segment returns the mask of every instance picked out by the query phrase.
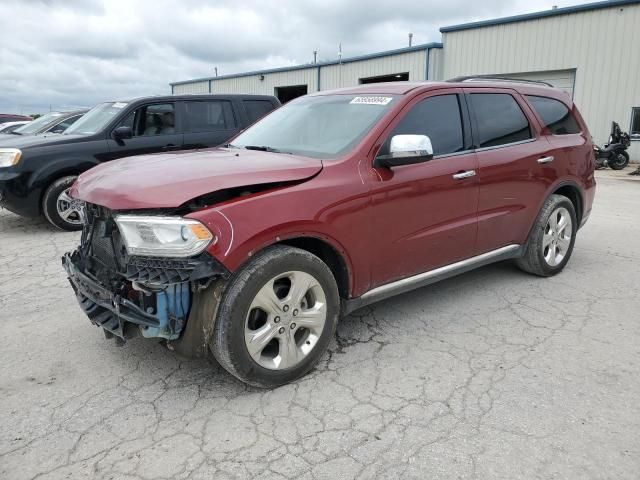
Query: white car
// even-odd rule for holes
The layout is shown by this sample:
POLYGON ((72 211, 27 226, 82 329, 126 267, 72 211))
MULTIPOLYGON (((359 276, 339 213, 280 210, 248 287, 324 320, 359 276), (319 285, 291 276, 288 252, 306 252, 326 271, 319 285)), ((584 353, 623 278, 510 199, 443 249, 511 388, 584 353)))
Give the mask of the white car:
POLYGON ((31 122, 32 121, 16 121, 12 122, 7 122, 0 124, 0 133, 4 133, 5 134, 10 133, 19 128, 31 122))

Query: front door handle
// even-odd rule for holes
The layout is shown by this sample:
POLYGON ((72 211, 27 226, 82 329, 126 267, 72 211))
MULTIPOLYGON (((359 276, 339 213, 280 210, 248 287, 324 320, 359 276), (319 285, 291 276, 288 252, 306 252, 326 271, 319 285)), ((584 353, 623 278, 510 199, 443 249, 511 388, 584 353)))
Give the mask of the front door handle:
POLYGON ((545 157, 540 158, 536 161, 540 164, 543 164, 550 163, 554 161, 554 157, 552 156, 547 156, 545 157))
POLYGON ((467 170, 469 171, 465 171, 459 172, 453 175, 453 178, 458 180, 467 178, 472 177, 476 175, 476 171, 474 170, 467 170))

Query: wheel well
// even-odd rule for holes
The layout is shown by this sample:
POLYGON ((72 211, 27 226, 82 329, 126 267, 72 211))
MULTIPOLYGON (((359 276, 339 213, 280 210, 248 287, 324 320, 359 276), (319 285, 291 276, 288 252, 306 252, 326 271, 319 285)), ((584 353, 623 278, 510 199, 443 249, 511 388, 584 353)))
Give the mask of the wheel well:
POLYGON ((336 281, 341 298, 349 299, 349 272, 345 261, 341 254, 332 246, 326 242, 317 238, 311 237, 298 237, 279 242, 279 244, 291 246, 305 250, 315 255, 325 262, 332 272, 336 281))
POLYGON ((77 176, 86 171, 78 168, 70 168, 58 171, 57 171, 42 182, 42 189, 40 194, 39 203, 39 207, 42 212, 42 205, 45 193, 48 188, 56 181, 64 177, 73 175, 77 176))
POLYGON ((578 188, 572 185, 564 185, 557 189, 552 193, 564 196, 568 198, 572 203, 576 212, 578 223, 579 226, 582 219, 583 209, 582 202, 582 198, 580 192, 578 188))

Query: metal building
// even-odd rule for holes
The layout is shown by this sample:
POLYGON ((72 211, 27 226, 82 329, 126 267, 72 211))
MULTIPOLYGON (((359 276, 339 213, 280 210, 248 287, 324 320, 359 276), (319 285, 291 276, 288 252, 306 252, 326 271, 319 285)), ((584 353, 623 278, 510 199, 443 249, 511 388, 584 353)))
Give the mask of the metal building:
POLYGON ((276 95, 283 101, 312 92, 350 86, 374 81, 439 80, 464 75, 491 75, 545 81, 565 90, 573 97, 588 125, 596 143, 603 144, 607 141, 612 120, 617 121, 625 131, 629 129, 633 139, 630 153, 632 160, 640 161, 640 56, 634 49, 640 42, 640 0, 610 0, 528 14, 440 28, 443 43, 433 43, 333 61, 176 82, 171 84, 173 93, 252 93, 276 95))
POLYGON ((172 92, 176 94, 195 93, 239 93, 275 95, 283 102, 308 93, 377 81, 402 80, 418 81, 423 80, 440 79, 442 75, 442 43, 431 43, 383 52, 331 61, 322 62, 229 75, 176 82, 171 84, 172 92))
POLYGON ((602 144, 607 142, 612 119, 617 121, 624 130, 630 129, 636 138, 629 151, 631 159, 640 161, 640 54, 634 49, 640 42, 640 0, 614 0, 557 9, 531 14, 441 28, 444 48, 444 78, 473 74, 491 74, 546 81, 567 91, 579 108, 596 142, 602 144))

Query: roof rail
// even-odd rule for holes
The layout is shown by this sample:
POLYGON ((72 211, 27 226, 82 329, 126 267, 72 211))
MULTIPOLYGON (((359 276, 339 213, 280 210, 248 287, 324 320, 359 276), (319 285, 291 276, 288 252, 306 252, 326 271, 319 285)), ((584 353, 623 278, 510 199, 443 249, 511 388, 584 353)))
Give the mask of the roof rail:
POLYGON ((457 77, 447 80, 447 82, 462 82, 485 81, 512 82, 515 83, 529 83, 534 84, 541 85, 554 88, 554 86, 546 82, 542 81, 531 80, 515 78, 495 76, 487 75, 488 76, 480 75, 474 75, 470 76, 461 76, 457 77))

